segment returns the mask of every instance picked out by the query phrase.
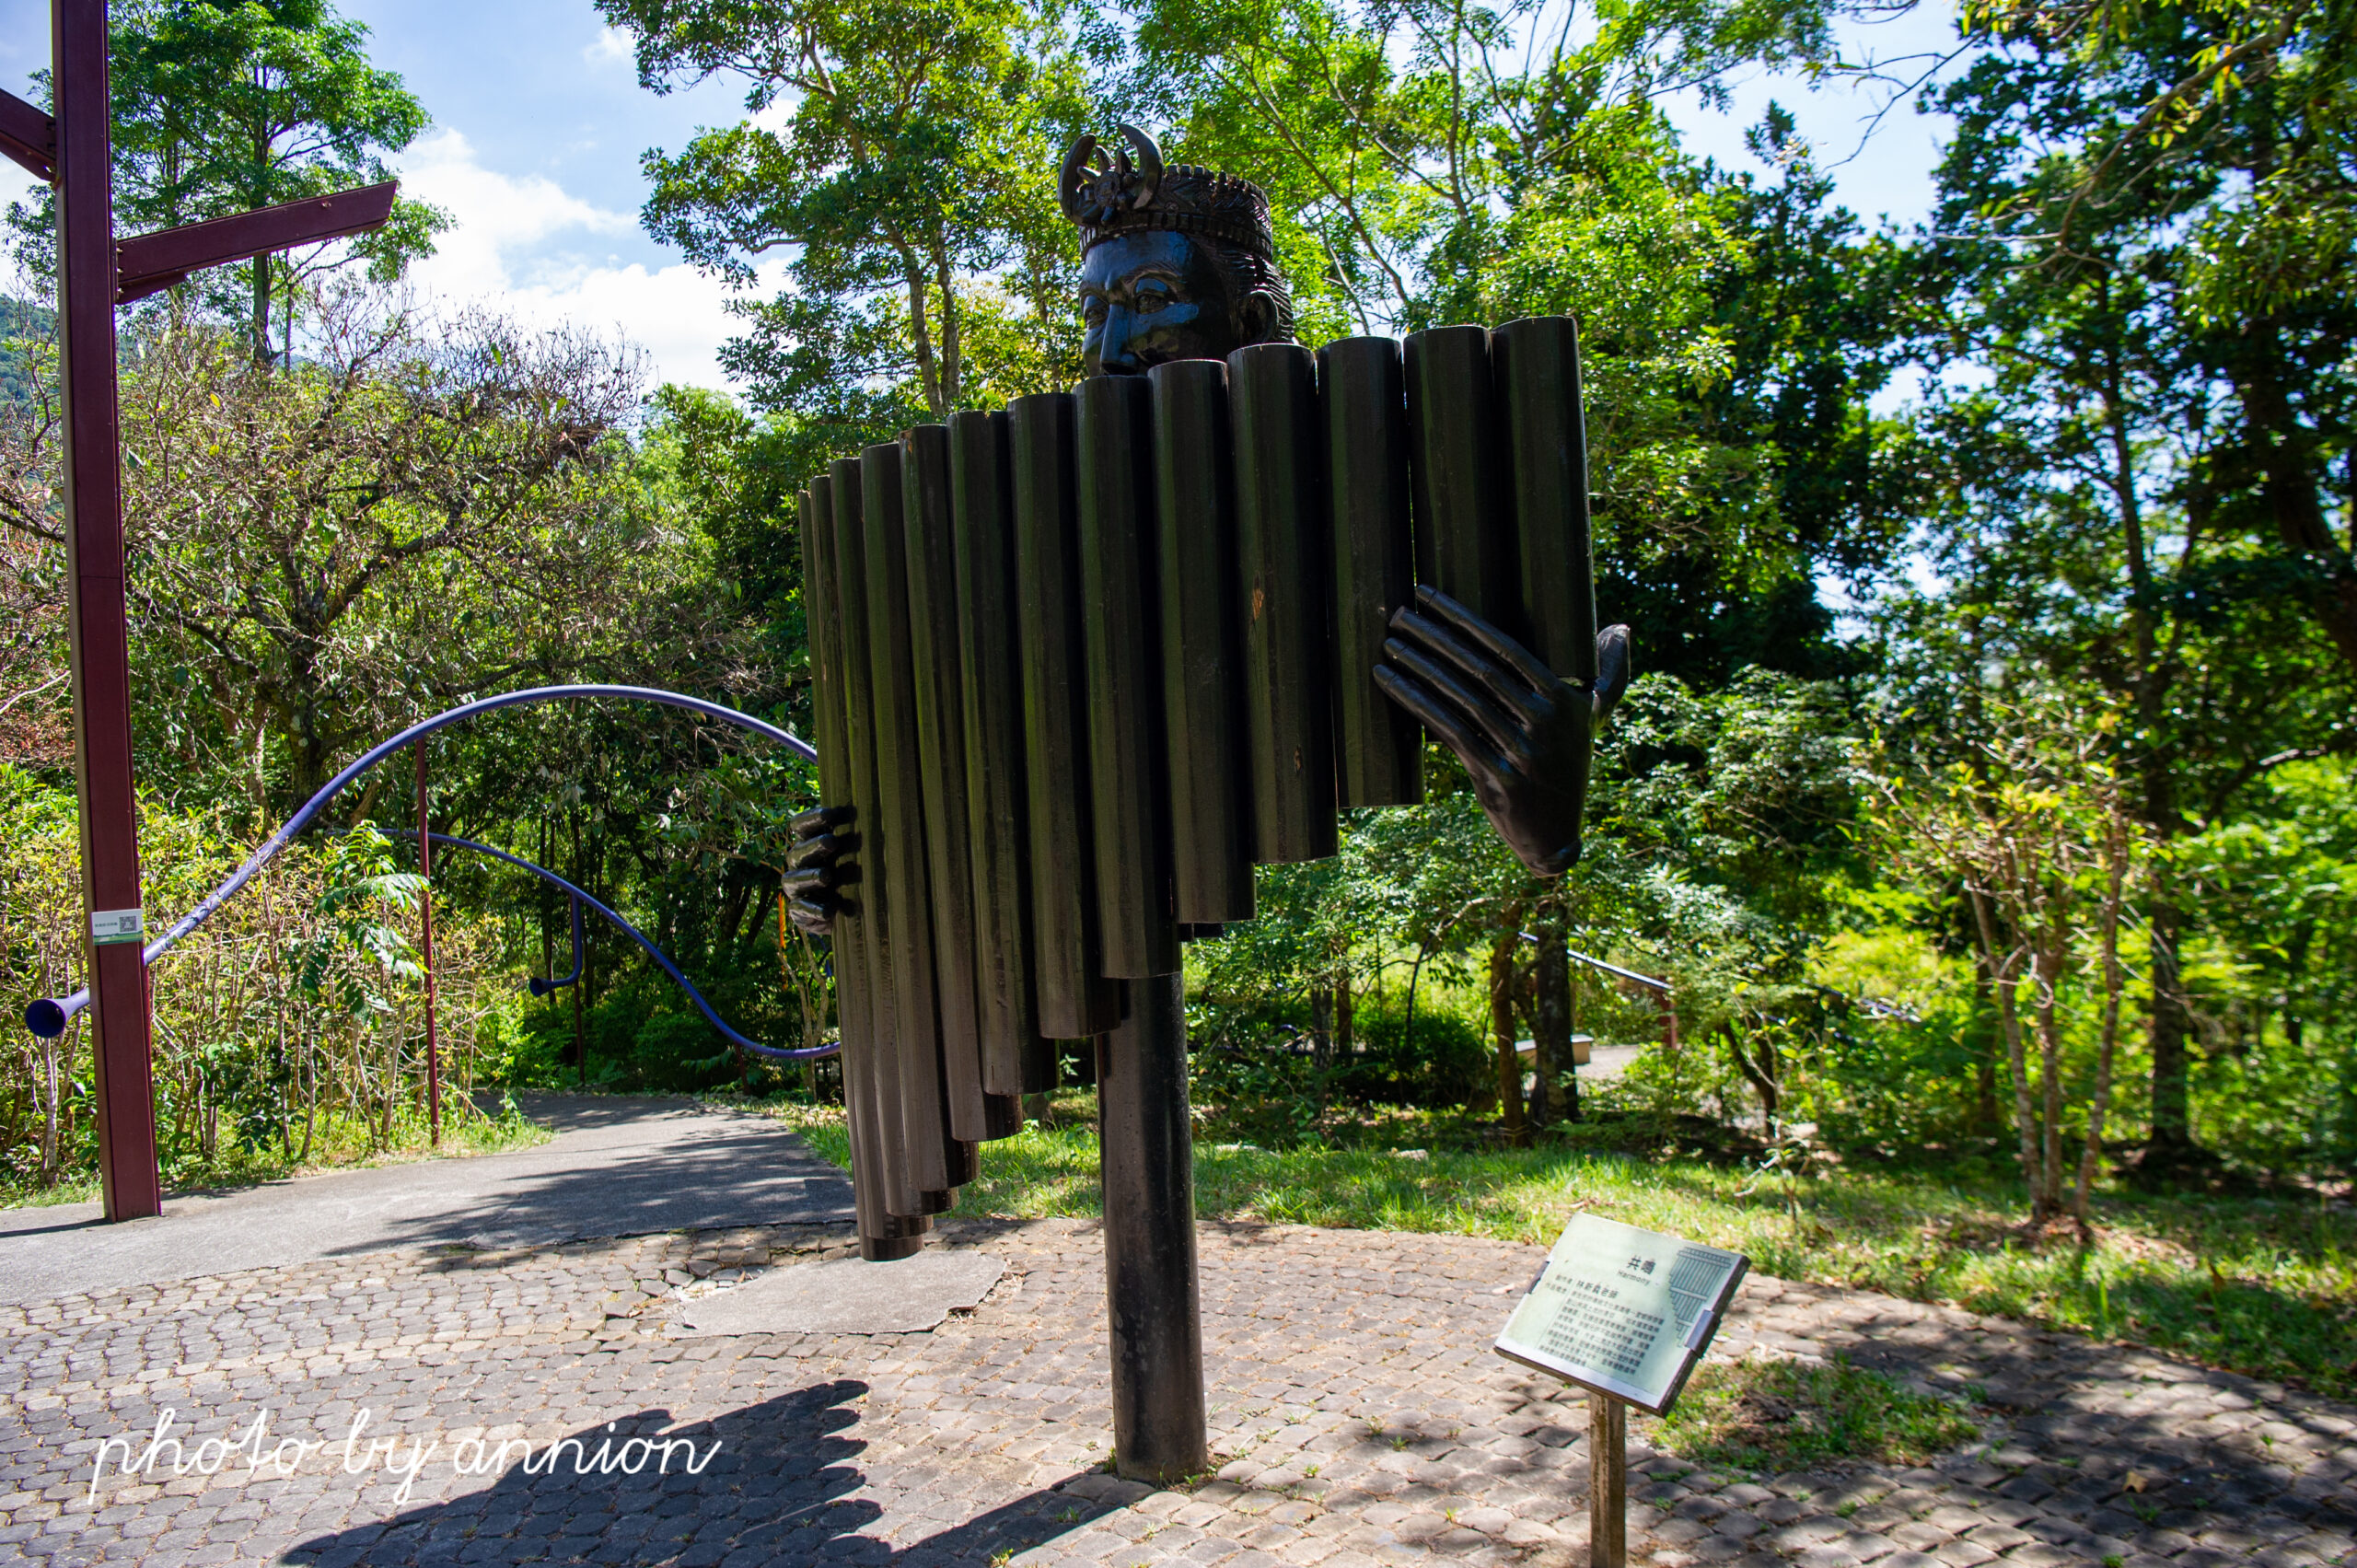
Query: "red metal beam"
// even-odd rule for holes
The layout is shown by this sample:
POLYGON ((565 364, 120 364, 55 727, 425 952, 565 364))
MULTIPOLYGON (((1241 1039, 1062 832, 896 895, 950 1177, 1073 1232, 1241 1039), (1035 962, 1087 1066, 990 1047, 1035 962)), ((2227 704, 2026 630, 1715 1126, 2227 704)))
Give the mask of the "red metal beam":
POLYGON ((390 216, 399 182, 389 182, 289 203, 116 241, 117 303, 128 303, 174 285, 194 271, 249 259, 283 249, 362 233, 383 226, 390 216))
POLYGON ((436 1003, 432 895, 432 836, 430 829, 427 776, 426 741, 422 738, 414 745, 419 868, 424 883, 419 893, 424 989, 424 1024, 430 1143, 438 1149, 440 1116, 440 1080, 435 1009, 436 1003))
POLYGON ((54 122, 51 116, 5 90, 0 90, 0 155, 5 155, 44 181, 54 181, 56 151, 54 122))
POLYGON ((147 975, 141 945, 141 881, 132 747, 114 325, 115 250, 111 229, 108 22, 105 0, 54 0, 53 36, 64 490, 69 544, 69 615, 87 962, 92 989, 100 1169, 107 1218, 120 1222, 161 1212, 151 1069, 147 975))

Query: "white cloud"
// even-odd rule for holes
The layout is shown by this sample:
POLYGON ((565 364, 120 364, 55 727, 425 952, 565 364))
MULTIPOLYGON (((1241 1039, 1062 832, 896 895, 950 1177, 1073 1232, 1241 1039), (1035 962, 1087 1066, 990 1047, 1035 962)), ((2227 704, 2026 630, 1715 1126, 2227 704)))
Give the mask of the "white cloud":
POLYGON ((721 283, 681 262, 653 268, 613 255, 611 242, 637 236, 635 217, 580 200, 543 175, 511 176, 483 167, 464 135, 447 128, 416 144, 403 161, 403 191, 447 210, 455 225, 438 238, 435 254, 412 268, 412 280, 424 294, 451 303, 483 304, 528 322, 614 332, 648 351, 658 378, 714 387, 726 384, 715 356, 722 343, 740 329, 723 308, 730 293, 721 283))
POLYGON ((627 37, 614 27, 602 28, 598 39, 583 49, 583 59, 593 65, 630 62, 634 56, 627 37))

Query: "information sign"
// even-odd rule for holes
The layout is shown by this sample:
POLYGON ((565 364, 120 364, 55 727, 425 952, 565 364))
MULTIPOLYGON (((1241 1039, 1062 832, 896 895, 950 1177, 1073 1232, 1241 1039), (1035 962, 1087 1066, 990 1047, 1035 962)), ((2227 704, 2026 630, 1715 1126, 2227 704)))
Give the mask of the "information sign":
POLYGON ((1498 1353, 1657 1415, 1667 1412, 1705 1349, 1749 1263, 1745 1256, 1585 1214, 1575 1216, 1552 1249, 1547 1263, 1494 1343, 1498 1353))

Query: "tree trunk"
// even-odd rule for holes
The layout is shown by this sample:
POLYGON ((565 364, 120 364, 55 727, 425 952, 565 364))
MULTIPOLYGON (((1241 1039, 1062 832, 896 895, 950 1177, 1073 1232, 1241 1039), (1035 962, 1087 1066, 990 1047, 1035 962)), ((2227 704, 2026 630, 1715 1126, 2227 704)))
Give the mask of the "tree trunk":
POLYGON ((2033 1224, 2051 1218, 2061 1208, 2061 1145, 2062 1111, 2061 1051, 2058 1004, 2059 987, 2065 963, 2067 936, 2059 912, 2035 962, 2034 1012, 2039 1049, 2042 1124, 2038 1174, 2032 1212, 2033 1224))
POLYGON ((2011 1074, 2023 1179, 2033 1196, 2042 1190, 2037 1122, 2028 1084, 2024 1037, 2016 1002, 2018 949, 2001 956, 1996 923, 1986 895, 1975 890, 1970 892, 1982 952, 1991 972, 2011 1074))
POLYGON ((2232 367, 2236 389, 2252 436, 2247 451, 2262 476, 2262 500, 2288 552, 2322 571, 2326 589, 2305 600, 2351 670, 2357 671, 2357 562, 2331 533, 2319 494, 2325 475, 2322 443, 2293 410, 2287 389, 2290 379, 2277 321, 2264 317, 2247 325, 2232 367))
POLYGON ((1980 1005, 1975 1008, 1973 1032, 1978 1037, 1972 1103, 1968 1112, 1968 1130, 1979 1136, 1994 1137, 2001 1128, 2001 1119, 1997 1099, 1997 1068, 2003 1054, 2002 1032, 1995 1024, 1996 1006, 1993 993, 1993 982, 1984 959, 1976 955, 1975 981, 1980 1005))
POLYGON ((2083 1237, 2091 1234, 2088 1212, 2092 1185, 2098 1165, 2111 1088, 2125 977, 2119 957, 2119 930, 2122 910, 2129 846, 2124 826, 2115 819, 2107 841, 2107 888, 2100 921, 2100 957, 2105 1000, 2099 1036, 2096 1078, 2073 1196, 2073 1212, 2083 1237))
POLYGON ((2147 1169, 2181 1167, 2198 1161, 2200 1153, 2191 1135, 2189 1109, 2189 1017, 2183 995, 2179 947, 2183 914, 2171 900, 2156 900, 2149 920, 2152 999, 2149 1040, 2152 1061, 2151 1126, 2143 1165, 2147 1169))
POLYGON ((1766 1128, 1772 1135, 1780 1114, 1781 1099, 1772 1044, 1764 1044, 1760 1059, 1755 1061, 1746 1041, 1738 1020, 1731 1019, 1720 1027, 1740 1074, 1760 1098, 1766 1128))
POLYGON ((942 295, 940 340, 943 418, 958 408, 962 394, 961 312, 954 293, 954 278, 949 252, 946 246, 935 247, 934 258, 937 285, 942 295))
POLYGON ((254 258, 250 264, 251 323, 255 360, 262 366, 268 366, 276 358, 270 336, 270 259, 267 255, 254 258))
POLYGON ((1511 1141, 1517 1146, 1527 1144, 1528 1133, 1525 1121, 1519 1055, 1516 1047, 1513 990, 1514 960, 1520 934, 1512 921, 1493 943, 1489 964, 1489 990, 1491 1019, 1494 1043, 1501 1121, 1511 1141))
POLYGON ((903 243, 900 248, 903 267, 903 278, 911 317, 911 340, 921 388, 934 419, 946 421, 950 409, 945 396, 940 369, 936 362, 927 308, 928 278, 915 252, 903 243))
POLYGON ((1558 1078, 1572 1066, 1569 965, 1563 935, 1553 927, 1543 928, 1535 963, 1534 1002, 1532 1025, 1537 1088, 1533 1095, 1532 1121, 1544 1127, 1559 1111, 1576 1121, 1576 1104, 1559 1105, 1558 1078))

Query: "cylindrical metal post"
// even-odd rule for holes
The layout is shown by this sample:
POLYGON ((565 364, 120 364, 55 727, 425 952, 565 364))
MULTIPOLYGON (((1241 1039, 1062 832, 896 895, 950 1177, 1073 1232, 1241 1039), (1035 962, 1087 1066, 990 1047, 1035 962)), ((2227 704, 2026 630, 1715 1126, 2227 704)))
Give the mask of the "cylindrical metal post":
POLYGON ((1626 1568, 1626 1406, 1620 1401, 1590 1390, 1586 1396, 1590 1409, 1591 1518, 1590 1528, 1590 1568, 1626 1568))
POLYGON ((879 982, 892 993, 899 1092, 888 1102, 900 1111, 908 1180, 917 1192, 911 1213, 941 1213, 954 1202, 952 1171, 962 1158, 953 1148, 943 1066, 922 795, 912 766, 918 758, 900 449, 896 443, 865 447, 858 464, 867 612, 866 649, 871 669, 876 809, 860 809, 862 847, 874 839, 880 846, 863 865, 864 887, 879 939, 877 967, 879 982))
POLYGON ((1102 1034, 1118 1021, 1118 992, 1100 976, 1093 841, 1087 783, 1085 656, 1077 575, 1075 400, 1071 393, 1042 393, 1016 399, 1009 406, 1026 776, 1036 784, 1028 790, 1030 909, 1038 1028, 1051 1040, 1080 1040, 1102 1034))
POLYGON ((978 939, 970 830, 963 664, 952 496, 950 433, 945 424, 913 426, 901 436, 906 563, 915 719, 940 1023, 940 1048, 952 1134, 969 1144, 1007 1135, 1019 1129, 1019 1111, 1013 1096, 985 1092, 976 970, 978 939))
POLYGON ((413 746, 418 832, 419 873, 424 881, 419 892, 426 1078, 430 1144, 438 1148, 440 1097, 438 1046, 436 1026, 436 988, 433 941, 432 859, 425 745, 422 739, 413 746))
POLYGON ((54 0, 52 81, 56 153, 64 499, 67 519, 68 615, 87 967, 92 999, 100 1172, 106 1218, 118 1222, 160 1213, 160 1183, 156 1147, 149 1011, 132 746, 118 424, 107 7, 103 0, 54 0))
POLYGON ((1192 1189, 1183 979, 1176 974, 1127 981, 1128 1017, 1097 1043, 1100 1155, 1117 1469, 1123 1478, 1162 1484, 1204 1471, 1208 1459, 1198 1265, 1192 1189))
POLYGON ((1515 617, 1519 600, 1511 591, 1515 549, 1504 445, 1500 433, 1488 330, 1478 326, 1448 326, 1411 334, 1404 343, 1417 576, 1503 627, 1515 617))
POLYGON ((1567 317, 1544 317, 1510 322, 1492 333, 1492 354, 1509 454, 1518 565, 1515 616, 1499 623, 1563 678, 1585 684, 1595 679, 1596 621, 1593 581, 1587 470, 1576 324, 1567 317))
POLYGON ((1153 401, 1163 713, 1168 766, 1175 916, 1183 924, 1217 924, 1253 918, 1254 910, 1253 834, 1245 756, 1248 745, 1242 639, 1234 586, 1238 580, 1226 364, 1218 360, 1183 360, 1155 366, 1149 374, 1153 401))
MULTIPOLYGON (((855 897, 846 897, 833 921, 832 946, 846 1126, 852 1147, 854 1201, 864 1259, 887 1261, 918 1251, 929 1220, 891 1214, 888 1202, 891 1183, 880 1123, 871 974, 861 907, 855 897)), ((830 480, 822 474, 803 495, 804 592, 814 674, 813 715, 819 758, 820 802, 829 807, 853 806, 853 758, 848 737, 847 683, 830 480)))
POLYGON ((865 982, 859 1003, 873 1089, 862 1098, 874 1125, 884 1206, 892 1216, 914 1216, 922 1212, 920 1192, 911 1181, 898 1104, 900 1078, 896 991, 888 974, 889 950, 887 940, 888 823, 879 803, 867 562, 860 462, 836 459, 824 480, 824 498, 814 480, 814 500, 828 507, 833 525, 832 564, 840 645, 844 734, 858 847, 859 878, 853 899, 858 912, 857 937, 865 982))
POLYGON ((1324 418, 1332 587, 1334 718, 1339 804, 1347 807, 1412 805, 1423 801, 1421 726, 1385 694, 1375 679, 1392 612, 1411 600, 1414 576, 1403 363, 1399 342, 1388 337, 1347 339, 1318 350, 1319 390, 1324 418))
POLYGON ((952 415, 949 424, 971 870, 975 901, 977 994, 984 1089, 994 1096, 1044 1090, 1053 1065, 1033 1005, 1024 747, 1008 416, 1003 412, 967 411, 952 415))
MULTIPOLYGON (((574 1022, 577 1087, 586 1089, 586 1043, 584 997, 587 987, 587 952, 586 947, 582 950, 582 973, 570 989, 574 1022)), ((572 878, 576 886, 586 886, 581 859, 578 813, 569 812, 568 817, 571 854, 572 878)), ((575 917, 577 928, 578 916, 576 900, 575 917)))
POLYGON ((1295 863, 1330 856, 1337 851, 1332 700, 1328 679, 1329 647, 1322 450, 1312 355, 1298 345, 1269 343, 1240 348, 1228 359, 1234 412, 1240 614, 1243 626, 1255 855, 1261 864, 1295 863))
POLYGON ((1158 669, 1158 596, 1154 584, 1155 535, 1150 386, 1137 377, 1104 376, 1082 383, 1078 419, 1080 561, 1088 707, 1087 732, 1102 973, 1134 978, 1175 972, 1180 969, 1178 935, 1171 904, 1167 776, 1158 669))

